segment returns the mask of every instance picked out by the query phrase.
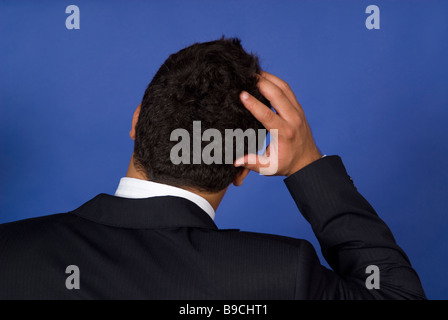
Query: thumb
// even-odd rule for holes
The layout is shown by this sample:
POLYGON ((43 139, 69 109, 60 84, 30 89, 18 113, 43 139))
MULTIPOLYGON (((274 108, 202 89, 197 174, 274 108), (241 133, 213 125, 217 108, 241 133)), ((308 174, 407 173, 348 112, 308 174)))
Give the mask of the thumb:
POLYGON ((251 154, 247 154, 243 157, 239 158, 238 159, 234 161, 234 166, 237 167, 244 167, 251 170, 256 172, 260 172, 261 168, 269 166, 270 165, 267 165, 268 161, 268 157, 264 155, 251 154))

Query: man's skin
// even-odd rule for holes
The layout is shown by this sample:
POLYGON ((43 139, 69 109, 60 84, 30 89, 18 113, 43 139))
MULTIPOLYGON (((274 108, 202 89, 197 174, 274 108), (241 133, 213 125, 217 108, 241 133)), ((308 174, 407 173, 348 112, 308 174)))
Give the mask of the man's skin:
MULTIPOLYGON (((274 152, 278 152, 277 156, 270 157, 269 161, 277 161, 275 168, 277 168, 276 172, 269 172, 269 175, 289 176, 322 157, 316 146, 302 108, 288 84, 280 78, 263 71, 259 77, 258 87, 260 91, 270 102, 276 113, 245 91, 240 94, 240 98, 244 106, 251 112, 253 116, 261 122, 268 131, 278 129, 278 137, 267 148, 264 156, 248 155, 235 161, 235 166, 243 166, 244 168, 233 181, 234 186, 241 186, 250 169, 259 173, 261 168, 270 166, 258 158, 268 156, 274 152)), ((204 193, 189 187, 184 188, 206 199, 216 211, 225 194, 227 188, 215 193, 204 193)), ((148 180, 144 173, 138 170, 134 164, 134 156, 132 155, 126 176, 144 180, 148 180)), ((132 126, 129 136, 135 141, 135 129, 140 111, 140 104, 133 115, 132 126)))

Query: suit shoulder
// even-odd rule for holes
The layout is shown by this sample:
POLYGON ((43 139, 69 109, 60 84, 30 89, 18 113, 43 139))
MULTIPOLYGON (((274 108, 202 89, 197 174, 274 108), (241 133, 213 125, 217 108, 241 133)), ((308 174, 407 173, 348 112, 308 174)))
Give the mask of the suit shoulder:
POLYGON ((316 252, 311 243, 307 240, 272 234, 231 230, 222 230, 215 236, 208 235, 205 245, 209 247, 215 258, 219 257, 220 265, 224 266, 229 269, 244 270, 250 266, 250 272, 246 277, 262 282, 266 279, 263 275, 269 274, 271 278, 286 279, 292 294, 296 280, 296 276, 299 270, 307 270, 302 267, 310 263, 314 266, 318 264, 318 260, 316 252), (215 250, 219 247, 219 251, 215 250))
POLYGON ((240 243, 256 243, 259 245, 266 245, 272 247, 280 247, 289 248, 293 250, 297 250, 298 249, 308 251, 314 251, 314 247, 308 240, 273 234, 253 232, 248 231, 232 230, 227 230, 220 230, 224 234, 231 238, 240 243))
POLYGON ((52 233, 51 231, 62 227, 71 225, 74 221, 80 218, 71 212, 60 213, 37 217, 19 220, 11 222, 0 224, 0 244, 7 241, 10 243, 11 240, 20 241, 20 240, 24 241, 44 238, 52 233))
POLYGON ((74 217, 73 213, 69 212, 65 213, 60 213, 42 216, 24 219, 5 223, 0 224, 0 231, 16 230, 33 227, 33 228, 42 224, 50 224, 60 222, 68 221, 73 219, 74 217))

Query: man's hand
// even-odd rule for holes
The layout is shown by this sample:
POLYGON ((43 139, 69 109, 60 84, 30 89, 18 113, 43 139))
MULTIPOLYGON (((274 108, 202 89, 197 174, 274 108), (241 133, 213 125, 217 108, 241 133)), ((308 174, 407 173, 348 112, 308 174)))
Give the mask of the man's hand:
POLYGON ((322 157, 314 142, 310 128, 307 122, 303 111, 294 94, 286 82, 273 75, 263 71, 259 77, 258 87, 260 91, 270 102, 276 113, 245 91, 241 93, 240 98, 245 107, 251 112, 254 117, 260 121, 271 134, 271 142, 265 151, 264 155, 259 155, 249 154, 235 161, 235 166, 243 166, 248 169, 267 175, 279 175, 288 176, 298 171, 312 162, 322 157), (276 129, 278 134, 274 134, 276 129))

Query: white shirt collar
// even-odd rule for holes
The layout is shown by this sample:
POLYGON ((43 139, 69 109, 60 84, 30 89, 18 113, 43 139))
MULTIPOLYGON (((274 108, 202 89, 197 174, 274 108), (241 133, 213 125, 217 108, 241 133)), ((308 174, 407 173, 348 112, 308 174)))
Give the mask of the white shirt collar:
POLYGON ((193 202, 202 209, 214 220, 215 212, 213 208, 207 200, 200 196, 184 189, 168 185, 145 180, 127 177, 122 177, 120 181, 119 185, 115 193, 115 196, 127 198, 144 198, 164 196, 175 196, 184 198, 193 202))

